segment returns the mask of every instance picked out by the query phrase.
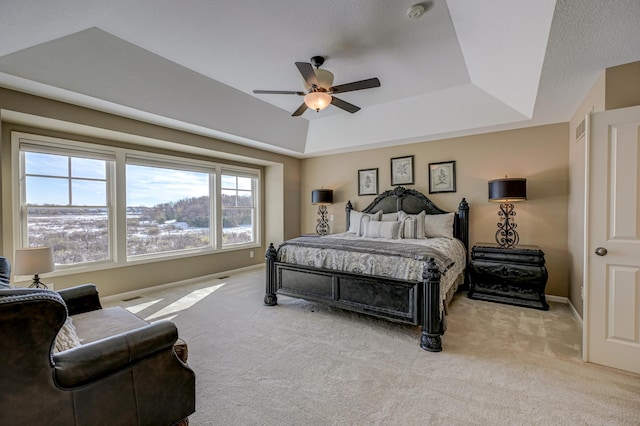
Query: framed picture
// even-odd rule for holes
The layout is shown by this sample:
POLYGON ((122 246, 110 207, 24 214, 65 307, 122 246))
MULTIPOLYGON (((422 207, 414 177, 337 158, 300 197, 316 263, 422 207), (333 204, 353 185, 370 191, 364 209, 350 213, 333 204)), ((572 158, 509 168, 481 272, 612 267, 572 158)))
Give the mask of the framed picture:
POLYGON ((414 171, 413 164, 414 156, 412 155, 410 156, 391 158, 391 185, 409 185, 414 184, 414 171))
POLYGON ((429 163, 429 193, 435 193, 456 192, 456 174, 455 161, 446 161, 448 162, 429 163))
POLYGON ((378 168, 372 168, 370 169, 364 169, 358 170, 358 195, 378 195, 378 168))

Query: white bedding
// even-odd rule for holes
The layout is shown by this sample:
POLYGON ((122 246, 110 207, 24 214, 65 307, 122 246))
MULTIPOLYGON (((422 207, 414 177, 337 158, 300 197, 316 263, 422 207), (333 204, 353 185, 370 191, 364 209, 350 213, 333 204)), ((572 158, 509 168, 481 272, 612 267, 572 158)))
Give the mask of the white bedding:
MULTIPOLYGON (((422 281, 422 275, 426 260, 411 257, 393 256, 378 253, 346 251, 340 249, 299 246, 288 243, 281 246, 278 251, 278 260, 285 263, 312 266, 327 269, 371 275, 391 277, 409 281, 422 281)), ((463 243, 456 239, 441 237, 422 239, 388 239, 359 237, 353 233, 342 233, 317 238, 333 238, 349 240, 371 241, 377 243, 394 244, 398 247, 404 244, 420 245, 438 251, 443 256, 434 256, 442 273, 441 284, 441 300, 445 300, 447 294, 452 287, 458 283, 457 278, 464 271, 466 262, 466 250, 463 243), (448 268, 441 259, 448 259, 453 260, 453 265, 448 268)))

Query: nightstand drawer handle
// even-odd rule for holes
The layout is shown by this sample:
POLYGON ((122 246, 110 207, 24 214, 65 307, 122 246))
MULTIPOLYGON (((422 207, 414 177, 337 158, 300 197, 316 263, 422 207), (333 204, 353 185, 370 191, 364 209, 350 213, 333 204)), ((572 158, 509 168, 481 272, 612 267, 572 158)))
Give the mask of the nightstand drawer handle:
POLYGON ((599 256, 604 256, 608 253, 607 249, 602 247, 599 247, 595 249, 595 254, 599 256))

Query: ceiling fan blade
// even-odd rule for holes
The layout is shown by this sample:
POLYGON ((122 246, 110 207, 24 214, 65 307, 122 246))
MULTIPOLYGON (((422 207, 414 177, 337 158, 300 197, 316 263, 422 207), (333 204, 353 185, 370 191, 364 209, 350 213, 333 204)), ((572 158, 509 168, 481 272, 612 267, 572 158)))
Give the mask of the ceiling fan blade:
POLYGON ((361 108, 333 96, 332 97, 331 104, 344 110, 351 113, 354 113, 360 110, 361 108))
POLYGON ((293 94, 303 96, 307 93, 304 92, 296 91, 285 91, 265 90, 253 90, 254 95, 255 94, 293 94))
POLYGON ((310 87, 319 85, 316 75, 311 64, 304 62, 296 62, 295 64, 305 80, 310 87))
POLYGON ((303 114, 306 110, 308 108, 306 104, 303 102, 300 106, 292 115, 293 116, 299 116, 303 114))
POLYGON ((342 93, 359 90, 377 87, 380 87, 380 82, 378 78, 371 78, 369 79, 363 80, 331 87, 329 91, 333 93, 342 93))

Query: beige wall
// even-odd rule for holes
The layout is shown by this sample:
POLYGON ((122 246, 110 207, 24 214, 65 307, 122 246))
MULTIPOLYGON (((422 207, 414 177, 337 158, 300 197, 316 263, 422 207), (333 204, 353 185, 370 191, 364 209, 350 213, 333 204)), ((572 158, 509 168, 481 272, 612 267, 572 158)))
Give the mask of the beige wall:
POLYGON ((191 157, 222 161, 228 163, 261 167, 265 176, 263 206, 266 213, 262 223, 262 246, 257 248, 125 266, 84 273, 65 273, 59 271, 46 275, 47 281, 55 283, 55 287, 59 289, 86 282, 96 283, 103 296, 214 274, 262 263, 267 242, 266 237, 281 240, 300 234, 300 159, 272 153, 211 138, 125 118, 18 92, 0 88, 0 109, 3 119, 0 123, 0 161, 1 197, 2 201, 0 235, 1 239, 0 254, 12 260, 14 247, 12 238, 13 214, 11 203, 12 195, 11 130, 26 131, 90 142, 98 142, 163 153, 177 153, 176 149, 189 149, 191 157), (141 137, 169 143, 161 148, 135 144, 141 137), (99 131, 106 130, 122 134, 126 140, 105 140, 99 131), (27 124, 13 122, 10 118, 16 113, 29 114, 31 122, 27 124), (51 130, 49 119, 55 120, 56 130, 51 130), (255 257, 250 259, 249 250, 254 250, 255 257), (272 200, 277 200, 280 206, 274 206, 272 200))
POLYGON ((390 189, 390 158, 414 154, 415 185, 407 186, 425 193, 441 208, 455 212, 462 197, 466 197, 470 205, 470 244, 495 241, 498 206, 487 201, 489 180, 506 176, 527 178, 528 200, 516 205, 518 229, 521 244, 539 245, 545 251, 549 278, 546 293, 566 297, 569 291, 568 279, 569 257, 567 243, 567 213, 569 185, 568 123, 529 128, 348 153, 304 159, 302 163, 302 232, 315 232, 316 207, 310 204, 311 190, 322 187, 334 189, 334 204, 329 207, 329 214, 335 217, 330 224, 332 232, 343 232, 345 225, 344 205, 350 199, 357 210, 366 207, 376 196, 357 196, 357 169, 379 168, 379 191, 390 189), (428 195, 428 163, 456 160, 456 192, 428 195))
POLYGON ((605 110, 610 110, 640 105, 640 61, 606 69, 605 76, 606 82, 605 105, 605 110))

